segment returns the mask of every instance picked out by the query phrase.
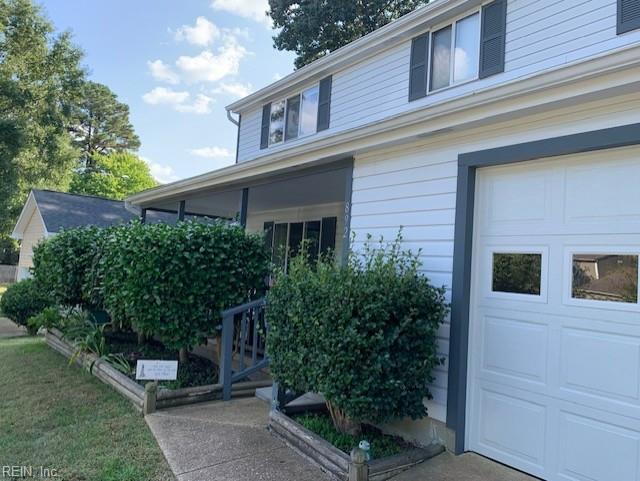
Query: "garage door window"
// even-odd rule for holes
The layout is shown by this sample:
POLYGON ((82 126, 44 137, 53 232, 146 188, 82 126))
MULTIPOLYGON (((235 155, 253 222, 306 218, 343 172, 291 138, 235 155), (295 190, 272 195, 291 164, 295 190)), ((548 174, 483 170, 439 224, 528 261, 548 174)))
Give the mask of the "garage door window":
POLYGON ((638 256, 606 253, 573 253, 572 258, 572 279, 571 296, 575 299, 582 299, 637 304, 638 300, 638 256))
POLYGON ((531 295, 539 296, 541 292, 542 274, 542 254, 538 253, 493 253, 492 280, 492 292, 531 295))

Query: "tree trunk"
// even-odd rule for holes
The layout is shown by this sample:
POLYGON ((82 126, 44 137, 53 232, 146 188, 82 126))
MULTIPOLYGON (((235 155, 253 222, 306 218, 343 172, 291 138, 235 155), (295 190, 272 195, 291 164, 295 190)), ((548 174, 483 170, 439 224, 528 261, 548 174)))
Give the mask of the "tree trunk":
POLYGON ((187 348, 183 348, 185 347, 179 349, 179 359, 180 363, 187 363, 188 361, 188 353, 187 348))
POLYGON ((361 435, 362 427, 360 422, 349 417, 340 409, 329 401, 325 401, 332 419, 334 426, 339 432, 355 436, 361 435))
POLYGON ((138 332, 137 335, 137 341, 138 345, 142 345, 145 344, 146 340, 146 337, 144 333, 142 332, 138 332))

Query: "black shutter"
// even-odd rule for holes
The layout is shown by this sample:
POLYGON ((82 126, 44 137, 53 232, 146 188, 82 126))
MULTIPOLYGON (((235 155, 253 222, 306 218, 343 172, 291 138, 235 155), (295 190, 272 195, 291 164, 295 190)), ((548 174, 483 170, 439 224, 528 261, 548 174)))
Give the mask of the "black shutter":
POLYGON ((337 219, 336 217, 326 217, 322 219, 321 234, 321 238, 320 249, 322 253, 335 250, 336 233, 337 219))
POLYGON ((409 102, 426 96, 427 92, 427 71, 429 51, 429 33, 427 33, 412 39, 410 62, 409 95, 409 102))
POLYGON ((506 18, 507 0, 496 0, 482 8, 481 42, 480 47, 480 56, 479 77, 484 78, 504 71, 505 55, 506 25, 506 18))
POLYGON ((621 34, 633 30, 640 28, 640 0, 617 0, 617 34, 621 34))
POLYGON ((317 132, 329 129, 330 119, 331 90, 332 88, 332 77, 330 76, 321 80, 319 86, 319 95, 317 121, 317 132))
POLYGON ((269 144, 270 114, 271 116, 271 103, 270 103, 263 106, 262 119, 261 133, 260 148, 263 149, 267 148, 269 144))

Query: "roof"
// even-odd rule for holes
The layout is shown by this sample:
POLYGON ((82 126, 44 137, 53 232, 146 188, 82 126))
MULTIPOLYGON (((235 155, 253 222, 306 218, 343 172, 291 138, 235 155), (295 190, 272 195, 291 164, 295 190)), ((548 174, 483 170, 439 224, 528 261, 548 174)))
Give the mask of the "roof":
POLYGON ((99 227, 105 227, 116 224, 128 222, 137 216, 127 210, 123 201, 110 200, 101 197, 72 194, 48 190, 32 190, 33 195, 45 225, 48 233, 56 233, 63 229, 92 225, 99 227))
POLYGON ((409 39, 425 30, 427 24, 438 23, 444 18, 454 15, 476 4, 480 4, 482 0, 431 0, 430 2, 405 15, 342 47, 333 51, 277 81, 249 95, 234 102, 226 107, 228 111, 238 113, 259 103, 269 101, 271 97, 278 96, 284 91, 302 86, 304 83, 318 80, 323 77, 362 60, 409 39))

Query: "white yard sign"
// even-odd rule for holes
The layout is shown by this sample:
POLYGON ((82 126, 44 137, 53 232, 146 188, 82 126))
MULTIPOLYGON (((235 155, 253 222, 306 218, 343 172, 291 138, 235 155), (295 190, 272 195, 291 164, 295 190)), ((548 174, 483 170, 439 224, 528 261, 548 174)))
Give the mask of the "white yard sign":
POLYGON ((141 360, 138 359, 136 369, 136 379, 141 380, 175 380, 177 377, 178 361, 141 360))

